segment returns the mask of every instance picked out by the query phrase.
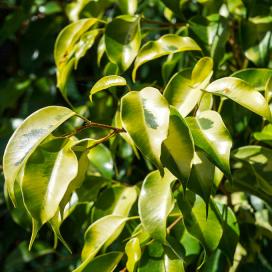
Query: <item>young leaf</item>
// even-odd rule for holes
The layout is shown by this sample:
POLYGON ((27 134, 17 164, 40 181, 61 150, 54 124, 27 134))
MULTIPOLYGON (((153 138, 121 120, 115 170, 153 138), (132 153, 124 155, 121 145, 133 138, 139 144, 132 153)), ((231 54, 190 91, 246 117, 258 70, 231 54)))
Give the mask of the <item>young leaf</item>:
POLYGON ((138 92, 134 91, 130 92, 121 98, 121 115, 123 126, 141 152, 162 171, 162 165, 160 161, 161 149, 161 144, 167 136, 169 120, 169 110, 167 101, 165 99, 157 89, 151 87, 147 87, 138 92))
POLYGON ((136 74, 139 67, 145 63, 160 57, 174 53, 188 51, 201 51, 201 48, 197 45, 195 41, 189 37, 182 37, 175 34, 167 34, 154 41, 150 41, 145 44, 140 50, 135 62, 132 77, 134 82, 136 79, 136 74))
POLYGON ((244 107, 259 115, 264 117, 271 122, 271 113, 268 105, 264 97, 253 87, 246 82, 238 78, 229 77, 225 77, 217 80, 211 83, 205 90, 209 92, 218 95, 226 97, 234 101, 244 107))
POLYGON ((137 264, 141 257, 141 252, 140 243, 138 238, 132 238, 132 239, 128 241, 125 247, 125 251, 127 255, 127 260, 126 267, 128 271, 129 272, 134 272, 137 264))
POLYGON ((92 98, 93 94, 94 94, 105 89, 115 86, 124 86, 127 84, 125 79, 123 77, 115 75, 109 75, 111 76, 106 76, 97 81, 94 85, 90 91, 90 95, 89 97, 92 102, 92 98))
POLYGON ((8 191, 8 192, 13 203, 15 204, 14 189, 14 182, 17 175, 20 169, 25 162, 33 152, 36 148, 47 136, 64 122, 76 113, 67 108, 58 106, 50 106, 41 109, 35 112, 28 117, 15 131, 9 141, 6 147, 3 159, 3 169, 8 191))
POLYGON ((85 241, 84 246, 82 252, 82 264, 72 272, 78 272, 85 271, 86 266, 87 266, 98 252, 105 244, 109 245, 119 236, 126 222, 127 218, 121 216, 113 215, 109 215, 100 219, 95 222, 86 230, 85 235, 85 241))
POLYGON ((56 213, 60 203, 71 181, 76 177, 78 169, 78 163, 77 158, 73 151, 70 148, 71 142, 66 143, 63 139, 55 139, 44 142, 36 148, 35 152, 31 155, 26 163, 24 170, 24 176, 22 180, 21 188, 23 195, 26 207, 32 217, 43 224, 49 221, 56 213))
POLYGON ((199 147, 206 152, 210 160, 216 164, 227 176, 231 176, 229 163, 230 151, 232 145, 232 141, 230 137, 229 133, 223 122, 222 118, 217 112, 213 111, 205 111, 200 113, 195 117, 189 117, 185 119, 188 124, 194 139, 195 145, 199 147))
POLYGON ((179 195, 178 200, 178 204, 181 211, 183 215, 186 228, 189 233, 200 241, 208 253, 214 251, 218 246, 221 239, 223 233, 223 229, 221 223, 220 215, 218 210, 213 201, 210 201, 208 211, 208 216, 206 215, 205 202, 201 198, 190 191, 186 191, 185 196, 182 194, 179 195))
POLYGON ((167 217, 174 205, 173 200, 171 188, 171 183, 176 179, 169 171, 165 170, 165 173, 163 177, 161 177, 159 171, 154 171, 147 175, 143 183, 140 194, 138 204, 139 213, 141 221, 143 226, 154 239, 158 239, 162 242, 166 242, 166 225, 167 217))
POLYGON ((122 15, 115 18, 107 25, 105 33, 105 40, 106 52, 109 59, 112 63, 117 64, 120 70, 123 71, 127 70, 135 58, 137 54, 140 47, 141 42, 140 23, 140 16, 122 15))
POLYGON ((118 264, 120 262, 123 255, 123 253, 121 252, 117 252, 113 251, 113 252, 106 253, 98 256, 93 259, 84 269, 84 272, 113 272, 118 264))
POLYGON ((184 185, 186 185, 190 175, 192 165, 192 161, 194 156, 194 148, 193 139, 190 131, 184 119, 183 118, 174 107, 171 107, 171 112, 170 116, 168 134, 167 138, 163 141, 162 145, 161 154, 161 160, 164 166, 167 167, 170 172, 183 182, 184 185))

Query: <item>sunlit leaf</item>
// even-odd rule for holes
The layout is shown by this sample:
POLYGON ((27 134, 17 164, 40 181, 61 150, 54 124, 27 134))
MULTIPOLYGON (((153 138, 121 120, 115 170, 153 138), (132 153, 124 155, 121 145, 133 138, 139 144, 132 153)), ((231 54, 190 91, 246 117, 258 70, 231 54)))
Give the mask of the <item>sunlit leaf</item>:
POLYGON ((130 14, 131 15, 135 14, 136 10, 137 10, 138 0, 119 0, 119 5, 122 12, 122 13, 126 14, 130 14))
POLYGON ((127 255, 128 261, 127 259, 126 267, 128 271, 129 272, 134 272, 137 264, 141 257, 141 250, 139 240, 138 238, 132 238, 132 239, 128 241, 125 247, 125 251, 127 255))

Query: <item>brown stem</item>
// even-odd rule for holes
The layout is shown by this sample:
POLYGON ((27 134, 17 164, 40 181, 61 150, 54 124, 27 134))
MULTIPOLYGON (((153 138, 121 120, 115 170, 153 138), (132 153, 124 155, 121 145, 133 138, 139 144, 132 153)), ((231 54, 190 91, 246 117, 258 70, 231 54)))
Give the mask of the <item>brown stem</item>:
POLYGON ((174 226, 183 218, 182 215, 180 216, 171 224, 167 227, 167 232, 169 233, 174 226))
POLYGON ((101 138, 97 140, 96 141, 93 145, 87 148, 87 150, 89 150, 104 142, 108 140, 119 132, 115 131, 117 130, 114 130, 108 134, 104 137, 101 138))

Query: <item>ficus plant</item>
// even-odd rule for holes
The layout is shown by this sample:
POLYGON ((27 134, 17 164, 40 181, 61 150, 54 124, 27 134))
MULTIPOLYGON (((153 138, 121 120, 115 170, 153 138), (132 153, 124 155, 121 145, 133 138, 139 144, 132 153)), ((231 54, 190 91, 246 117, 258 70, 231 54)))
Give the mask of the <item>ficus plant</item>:
MULTIPOLYGON (((6 198, 15 221, 32 230, 29 246, 30 250, 44 224, 53 230, 55 249, 59 241, 71 252, 79 252, 79 248, 71 248, 69 234, 61 234, 69 218, 76 218, 70 231, 80 242, 81 254, 73 268, 73 272, 88 271, 140 271, 240 271, 248 249, 254 261, 259 258, 271 269, 271 264, 257 247, 261 236, 270 244, 272 226, 269 222, 272 192, 272 127, 271 123, 272 69, 266 68, 270 66, 271 42, 271 14, 259 14, 258 10, 270 1, 253 1, 259 9, 253 10, 251 1, 215 1, 152 1, 100 0, 96 1, 76 1, 67 5, 66 9, 70 22, 59 34, 55 42, 54 53, 58 87, 68 106, 48 106, 35 111, 18 126, 7 144, 3 158, 6 198), (80 67, 85 58, 94 63, 95 71, 88 91, 81 94, 81 106, 73 104, 76 81, 83 73, 80 67), (245 30, 256 33, 256 37, 243 38, 245 30), (241 232, 250 226, 254 239, 241 232)), ((88 73, 85 68, 84 77, 88 77, 88 73)), ((259 248, 266 247, 260 243, 259 248)))

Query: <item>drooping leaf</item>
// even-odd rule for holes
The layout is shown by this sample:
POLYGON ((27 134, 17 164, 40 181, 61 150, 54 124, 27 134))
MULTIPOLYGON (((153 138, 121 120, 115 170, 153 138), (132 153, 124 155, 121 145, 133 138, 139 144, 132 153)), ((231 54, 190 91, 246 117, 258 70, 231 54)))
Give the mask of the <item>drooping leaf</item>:
POLYGON ((178 200, 178 204, 181 211, 183 215, 184 223, 188 232, 193 236, 199 240, 204 247, 208 253, 214 251, 218 246, 220 242, 223 233, 223 229, 221 223, 219 211, 213 201, 209 202, 208 214, 207 218, 206 215, 205 202, 201 198, 190 191, 186 191, 185 196, 182 194, 179 195, 178 200))
POLYGON ((203 152, 199 151, 196 151, 194 156, 192 168, 190 178, 188 183, 188 187, 189 189, 197 194, 205 201, 206 205, 208 205, 210 198, 210 197, 212 190, 215 172, 215 168, 214 164, 210 162, 203 152))
POLYGON ((210 160, 216 164, 227 176, 230 176, 230 168, 229 164, 230 150, 232 145, 232 141, 230 137, 229 133, 223 122, 222 118, 217 112, 213 111, 205 111, 200 113, 195 117, 188 117, 186 120, 193 136, 194 142, 197 146, 206 152, 210 160))
POLYGON ((114 186, 116 187, 109 188, 103 192, 101 194, 97 201, 95 202, 93 214, 93 219, 94 221, 104 216, 112 214, 127 217, 132 207, 136 200, 137 196, 137 192, 135 187, 120 186, 114 186))
POLYGON ((123 71, 127 70, 132 63, 136 56, 140 47, 141 40, 140 27, 140 16, 122 15, 115 18, 107 25, 105 33, 105 40, 106 52, 108 57, 112 63, 117 64, 120 70, 123 71))
POLYGON ((162 242, 166 242, 166 225, 167 217, 174 205, 173 200, 171 188, 171 183, 176 179, 169 171, 165 170, 165 173, 163 177, 161 177, 159 171, 154 171, 147 175, 143 183, 140 194, 138 204, 139 213, 141 221, 143 226, 154 239, 158 239, 162 242))
POLYGON ((13 188, 15 179, 20 169, 25 162, 40 143, 53 131, 64 122, 76 113, 67 108, 58 106, 50 106, 41 109, 35 112, 26 119, 15 131, 9 141, 6 147, 3 159, 3 169, 8 191, 12 201, 15 205, 14 188, 13 188))
POLYGON ((193 109, 197 104, 203 93, 202 93, 201 89, 206 88, 213 73, 212 68, 212 59, 205 57, 199 60, 192 71, 191 78, 188 78, 186 70, 180 72, 176 74, 171 78, 166 87, 164 91, 164 95, 170 104, 176 107, 181 115, 184 117, 188 115, 193 109))
POLYGON ((138 262, 141 258, 141 250, 139 240, 138 238, 132 238, 132 239, 128 241, 125 247, 125 251, 127 255, 127 260, 126 267, 128 271, 129 272, 134 272, 138 262))
POLYGON ((85 235, 85 241, 84 246, 82 252, 82 262, 80 266, 76 268, 73 272, 80 272, 84 270, 98 252, 107 242, 107 246, 114 241, 120 234, 126 222, 127 218, 121 216, 113 215, 109 215, 100 219, 95 222, 86 230, 85 235))
POLYGON ((191 172, 192 162, 194 155, 194 148, 193 139, 190 131, 184 119, 183 118, 174 107, 171 107, 171 112, 170 116, 168 134, 167 138, 163 141, 162 145, 161 154, 161 160, 164 166, 168 168, 169 171, 179 179, 186 185, 189 178, 191 172))
POLYGON ((97 81, 94 85, 90 91, 90 95, 89 97, 92 102, 92 98, 93 94, 94 94, 105 89, 115 86, 124 86, 126 85, 126 81, 123 77, 115 75, 109 75, 111 76, 106 76, 97 81))
POLYGON ((23 195, 25 204, 32 217, 43 224, 51 219, 56 213, 60 203, 71 181, 76 177, 78 169, 78 162, 75 154, 70 148, 72 142, 65 143, 66 141, 62 139, 54 139, 46 141, 37 147, 36 149, 27 161, 24 170, 24 176, 22 180, 21 188, 23 195))
POLYGON ((100 271, 107 272, 113 272, 120 261, 123 255, 123 253, 121 252, 110 252, 98 256, 93 259, 84 269, 83 271, 86 272, 102 272, 100 271))
POLYGON ((241 79, 237 78, 230 77, 226 77, 217 80, 211 83, 206 89, 209 92, 221 96, 226 97, 257 114, 266 118, 266 119, 271 121, 271 113, 268 105, 264 97, 253 87, 246 82, 241 79))
POLYGON ((162 172, 162 166, 160 161, 161 149, 161 143, 167 136, 169 120, 169 110, 167 102, 165 99, 157 89, 151 87, 147 87, 138 92, 134 91, 130 92, 121 98, 121 115, 123 126, 143 155, 150 159, 162 172))
POLYGON ((132 77, 134 82, 136 79, 136 75, 138 68, 142 65, 147 62, 163 56, 179 52, 190 51, 201 51, 200 47, 196 43, 194 40, 189 37, 182 37, 175 34, 167 34, 154 41, 150 41, 145 44, 140 50, 135 62, 132 77))
POLYGON ((239 78, 245 81, 250 85, 258 90, 264 90, 267 82, 268 80, 272 75, 272 69, 260 68, 248 68, 246 69, 245 69, 237 71, 230 76, 234 77, 239 78))

